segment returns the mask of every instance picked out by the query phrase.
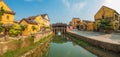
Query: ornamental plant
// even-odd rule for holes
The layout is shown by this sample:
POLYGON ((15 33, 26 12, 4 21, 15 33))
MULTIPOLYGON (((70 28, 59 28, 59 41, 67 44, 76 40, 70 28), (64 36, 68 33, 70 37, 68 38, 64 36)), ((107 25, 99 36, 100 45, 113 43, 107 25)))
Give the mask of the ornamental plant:
POLYGON ((2 23, 0 23, 0 33, 4 31, 4 28, 2 23))
POLYGON ((20 25, 13 25, 10 29, 9 31, 9 35, 13 37, 17 36, 21 33, 21 29, 20 25))
POLYGON ((0 9, 0 22, 2 18, 2 17, 4 13, 4 10, 2 6, 0 9))
POLYGON ((108 30, 112 30, 110 22, 108 19, 101 19, 100 23, 99 24, 98 28, 104 30, 106 33, 108 30))

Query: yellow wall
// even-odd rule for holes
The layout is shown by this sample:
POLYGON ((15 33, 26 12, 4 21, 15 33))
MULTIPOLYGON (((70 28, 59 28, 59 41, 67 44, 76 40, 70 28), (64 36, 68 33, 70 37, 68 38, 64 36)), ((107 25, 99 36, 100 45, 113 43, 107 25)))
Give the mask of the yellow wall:
POLYGON ((10 24, 14 23, 14 15, 5 13, 4 14, 2 17, 1 22, 5 24, 10 24), (9 16, 9 19, 7 19, 7 16, 9 16))
POLYGON ((44 19, 43 19, 41 15, 40 15, 36 17, 36 21, 38 24, 39 25, 39 29, 40 29, 44 26, 45 27, 49 27, 50 26, 50 22, 48 20, 44 19))
POLYGON ((36 31, 39 29, 38 26, 39 25, 31 24, 30 24, 23 20, 21 23, 22 24, 27 25, 27 27, 22 33, 22 34, 28 36, 26 35, 30 35, 38 32, 36 31), (35 27, 38 29, 36 30, 33 31, 32 26, 36 26, 35 27))
POLYGON ((81 20, 78 18, 73 18, 71 22, 71 26, 72 25, 74 29, 78 27, 77 26, 80 24, 81 20), (78 24, 78 22, 79 22, 79 23, 78 24))
MULTIPOLYGON (((5 24, 9 24, 14 23, 14 15, 12 14, 4 13, 4 15, 2 17, 0 22, 4 23, 5 24), (9 19, 7 19, 7 16, 9 16, 9 19)), ((0 3, 0 9, 2 6, 5 11, 9 11, 12 12, 12 11, 2 0, 0 3)))
POLYGON ((39 29, 38 32, 40 30, 42 25, 43 21, 41 16, 37 16, 35 19, 38 24, 39 27, 37 28, 39 29))
POLYGON ((0 8, 3 7, 3 9, 7 10, 8 11, 13 11, 6 5, 8 4, 5 4, 2 0, 0 3, 0 8))
POLYGON ((86 23, 83 21, 81 21, 80 24, 80 30, 86 30, 87 28, 87 23, 86 23))
POLYGON ((94 23, 92 22, 90 23, 88 23, 87 26, 87 31, 94 31, 94 23))
POLYGON ((98 28, 99 23, 102 18, 103 15, 104 17, 109 19, 111 22, 109 23, 113 26, 110 27, 115 31, 119 29, 119 25, 115 27, 115 24, 119 24, 118 20, 119 22, 119 20, 114 19, 116 18, 115 15, 119 16, 119 14, 115 12, 116 11, 112 9, 104 6, 96 13, 97 14, 93 17, 95 17, 95 28, 96 30, 100 28, 98 28))

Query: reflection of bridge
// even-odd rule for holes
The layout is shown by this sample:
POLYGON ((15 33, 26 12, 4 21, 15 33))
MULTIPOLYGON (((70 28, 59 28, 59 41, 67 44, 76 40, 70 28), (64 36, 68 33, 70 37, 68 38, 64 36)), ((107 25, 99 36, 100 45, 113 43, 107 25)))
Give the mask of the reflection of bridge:
POLYGON ((61 34, 65 34, 66 32, 67 24, 61 23, 55 23, 57 24, 52 24, 52 29, 54 34, 58 34, 60 31, 61 34))

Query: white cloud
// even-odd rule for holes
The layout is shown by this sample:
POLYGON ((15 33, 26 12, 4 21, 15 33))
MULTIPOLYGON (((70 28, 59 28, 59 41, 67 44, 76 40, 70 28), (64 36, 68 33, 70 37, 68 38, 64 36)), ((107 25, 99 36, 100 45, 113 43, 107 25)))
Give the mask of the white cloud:
POLYGON ((70 5, 69 0, 62 0, 66 7, 69 8, 70 8, 70 5))
POLYGON ((86 4, 86 2, 77 2, 72 4, 72 2, 71 4, 69 0, 62 0, 63 4, 69 9, 73 11, 80 11, 86 4))
POLYGON ((114 9, 115 10, 119 13, 120 13, 120 5, 119 7, 120 3, 120 0, 105 0, 103 4, 104 5, 114 9))
POLYGON ((43 0, 23 0, 27 2, 38 1, 39 2, 43 0))

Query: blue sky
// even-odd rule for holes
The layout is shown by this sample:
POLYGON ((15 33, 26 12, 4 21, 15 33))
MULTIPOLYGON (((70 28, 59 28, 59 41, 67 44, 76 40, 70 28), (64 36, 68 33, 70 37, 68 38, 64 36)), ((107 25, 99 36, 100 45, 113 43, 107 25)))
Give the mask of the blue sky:
POLYGON ((120 7, 117 5, 120 5, 119 0, 4 0, 6 4, 8 4, 9 7, 16 13, 15 18, 15 20, 21 20, 22 18, 26 18, 26 17, 38 15, 43 14, 48 14, 50 19, 51 23, 61 22, 66 23, 68 23, 71 19, 77 17, 75 18, 80 18, 82 20, 87 20, 94 21, 94 16, 96 13, 101 7, 101 6, 105 5, 109 7, 114 9, 120 13, 120 7))

